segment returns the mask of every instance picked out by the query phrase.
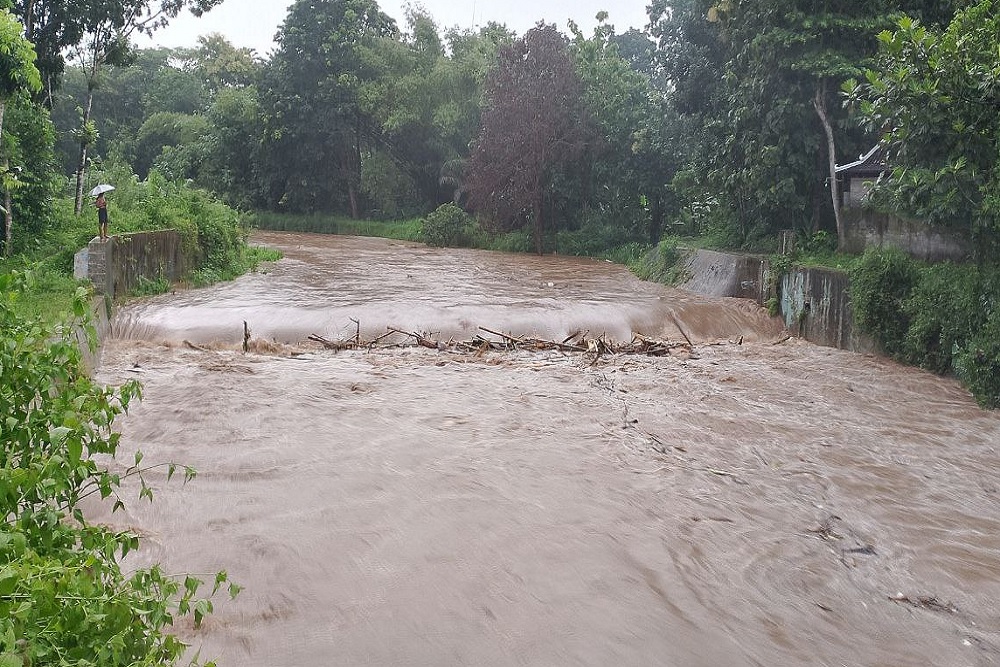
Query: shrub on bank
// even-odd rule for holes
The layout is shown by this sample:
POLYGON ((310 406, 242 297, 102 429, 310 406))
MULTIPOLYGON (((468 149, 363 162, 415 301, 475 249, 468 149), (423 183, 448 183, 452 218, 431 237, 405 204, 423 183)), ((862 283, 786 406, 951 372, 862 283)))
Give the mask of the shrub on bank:
POLYGON ((663 238, 656 246, 648 250, 635 265, 629 265, 633 272, 642 279, 672 285, 683 281, 688 276, 684 275, 684 264, 685 252, 681 249, 677 237, 668 237, 663 238))
POLYGON ((946 263, 919 268, 917 281, 903 305, 903 312, 909 324, 902 345, 900 359, 942 375, 952 370, 955 351, 966 343, 971 333, 981 328, 983 321, 982 312, 976 302, 978 272, 975 266, 946 263))
POLYGON ((981 405, 990 408, 1000 408, 1000 309, 994 308, 982 328, 969 339, 965 345, 957 349, 954 360, 955 373, 973 393, 981 405))
POLYGON ((909 317, 903 306, 917 280, 917 269, 912 260, 900 250, 886 250, 868 250, 850 274, 850 297, 856 323, 864 332, 873 337, 887 353, 898 358, 903 350, 903 345, 909 325, 909 317))
POLYGON ((416 218, 405 220, 382 221, 366 220, 355 220, 345 217, 322 213, 296 214, 265 212, 258 212, 247 216, 249 227, 263 230, 380 237, 411 241, 419 241, 422 221, 416 218))
POLYGON ((886 354, 902 362, 922 367, 940 374, 954 373, 973 393, 982 406, 1000 407, 1000 284, 997 267, 953 264, 949 263, 924 265, 895 250, 869 250, 850 272, 852 306, 857 324, 862 331, 874 338, 886 354))
POLYGON ((421 239, 428 245, 438 247, 471 247, 475 238, 475 219, 455 203, 447 203, 440 206, 423 219, 421 231, 421 239))

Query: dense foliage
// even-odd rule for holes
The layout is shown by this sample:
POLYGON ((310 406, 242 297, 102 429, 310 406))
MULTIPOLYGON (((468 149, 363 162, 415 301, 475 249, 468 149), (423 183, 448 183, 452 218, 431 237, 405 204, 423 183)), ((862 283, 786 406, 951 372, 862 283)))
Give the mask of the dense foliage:
POLYGON ((497 63, 487 78, 484 89, 485 102, 480 132, 473 149, 467 171, 471 205, 481 213, 487 223, 503 231, 524 225, 526 216, 530 221, 536 253, 543 253, 544 204, 560 169, 572 163, 580 156, 589 137, 589 120, 580 102, 580 83, 564 36, 553 26, 540 25, 500 51, 497 63))
MULTIPOLYGON (((440 30, 424 9, 411 9, 400 26, 372 0, 293 2, 278 35, 278 49, 266 60, 215 35, 203 37, 196 48, 137 52, 94 78, 86 67, 68 67, 63 89, 52 92, 64 171, 79 171, 81 140, 88 142, 87 161, 117 156, 129 162, 142 178, 151 170, 210 189, 227 203, 249 209, 399 220, 424 214, 451 200, 478 213, 492 229, 539 228, 545 248, 576 234, 578 247, 607 250, 634 242, 656 244, 664 232, 705 235, 721 246, 772 249, 778 230, 827 231, 843 240, 832 166, 868 149, 878 137, 877 104, 842 105, 838 91, 843 80, 885 67, 908 36, 897 34, 888 50, 885 35, 906 14, 935 30, 946 27, 966 0, 947 3, 905 0, 752 3, 735 0, 658 0, 650 5, 648 30, 617 34, 606 20, 588 37, 570 23, 570 38, 542 25, 520 37, 492 23, 476 31, 440 30), (521 114, 536 127, 567 119, 555 153, 531 136, 521 114), (520 167, 532 155, 549 154, 544 167, 512 168, 500 150, 517 152, 520 167), (539 57, 544 42, 573 66, 539 57), (520 49, 525 58, 515 71, 509 57, 520 49), (863 127, 851 113, 860 107, 869 124, 863 127), (530 88, 540 82, 547 86, 545 96, 530 88)), ((976 47, 961 58, 939 57, 955 74, 940 82, 941 109, 981 72, 989 82, 989 36, 997 16, 992 4, 979 2, 936 44, 956 44, 969 26, 978 25, 976 47)), ((963 170, 989 183, 987 150, 971 157, 963 170)), ((906 166, 909 174, 955 168, 955 158, 934 157, 936 164, 906 166)), ((983 117, 962 120, 967 136, 991 137, 983 117)), ((899 90, 920 90, 924 69, 899 61, 911 76, 899 90)), ((990 85, 969 98, 969 107, 990 108, 990 85)), ((889 106, 905 100, 901 93, 884 99, 889 106)), ((914 148, 906 159, 919 162, 922 154, 914 148)), ((985 212, 994 198, 981 195, 985 212)), ((914 110, 927 106, 913 97, 914 110)))
POLYGON ((473 238, 475 234, 475 219, 455 203, 444 204, 424 218, 421 227, 421 240, 430 246, 445 247, 460 247, 473 245, 473 238))
POLYGON ((877 190, 884 206, 913 215, 930 223, 967 229, 980 251, 993 258, 1000 257, 1000 114, 1000 52, 997 47, 1000 30, 1000 1, 983 0, 959 12, 945 29, 937 30, 907 16, 899 20, 896 30, 880 33, 881 52, 875 68, 868 70, 863 83, 851 80, 845 86, 869 129, 881 133, 893 171, 877 190))
MULTIPOLYGON (((61 665, 175 665, 187 647, 167 630, 180 617, 191 615, 196 624, 212 609, 211 600, 196 598, 201 582, 194 578, 174 579, 156 567, 125 573, 119 560, 138 547, 139 536, 90 521, 82 509, 86 499, 100 499, 117 509, 123 507, 123 481, 135 477, 141 498, 153 499, 141 453, 136 453, 130 466, 115 461, 121 443, 113 429, 114 421, 141 395, 137 383, 127 383, 116 389, 100 387, 88 378, 72 322, 54 331, 36 320, 20 317, 12 306, 24 289, 21 274, 0 275, 0 331, 4 331, 0 354, 0 626, 0 663, 6 667, 61 665)), ((76 316, 82 317, 86 308, 83 289, 75 302, 76 316)), ((215 577, 215 589, 227 581, 224 572, 215 577)), ((177 467, 166 463, 168 479, 177 467)), ((185 479, 194 476, 192 470, 184 470, 185 479)))
POLYGON ((996 328, 1000 322, 1000 272, 996 266, 943 263, 928 265, 916 262, 899 251, 871 251, 866 253, 851 271, 851 300, 857 324, 874 338, 886 353, 903 362, 919 366, 938 373, 955 373, 964 381, 983 406, 1000 408, 1000 346, 996 328))

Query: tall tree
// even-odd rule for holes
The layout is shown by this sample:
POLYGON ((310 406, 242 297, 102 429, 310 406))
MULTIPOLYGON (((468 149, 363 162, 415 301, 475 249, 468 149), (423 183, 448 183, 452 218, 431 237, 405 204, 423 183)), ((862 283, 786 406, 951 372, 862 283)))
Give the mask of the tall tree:
POLYGON ((435 112, 435 125, 443 143, 447 144, 449 158, 440 165, 438 184, 450 190, 452 201, 458 203, 464 200, 466 193, 465 174, 470 146, 479 131, 483 101, 483 86, 489 72, 495 67, 501 46, 512 44, 518 36, 501 24, 491 22, 477 31, 453 29, 446 33, 448 56, 439 67, 439 104, 435 112))
POLYGON ((83 37, 71 50, 72 57, 85 72, 87 81, 87 92, 81 115, 80 148, 76 174, 75 212, 79 215, 82 211, 85 179, 87 168, 87 153, 95 138, 91 124, 94 92, 98 85, 100 75, 104 67, 124 64, 129 61, 131 48, 130 39, 136 33, 148 34, 165 26, 186 7, 193 15, 200 16, 222 0, 121 0, 111 3, 100 0, 86 0, 86 10, 80 23, 83 37))
POLYGON ((34 45, 38 56, 37 63, 44 86, 47 104, 51 107, 53 90, 57 88, 65 66, 65 53, 67 49, 79 43, 83 37, 83 19, 89 9, 89 2, 71 2, 67 0, 14 0, 12 10, 23 24, 26 38, 34 45))
MULTIPOLYGON (((23 37, 23 27, 9 11, 5 9, 0 11, 0 142, 2 142, 3 125, 8 102, 18 93, 38 91, 42 85, 35 63, 36 56, 31 44, 23 37)), ((13 216, 11 191, 18 183, 16 176, 11 172, 8 151, 3 150, 1 178, 4 192, 4 207, 5 231, 4 254, 10 256, 12 249, 12 236, 13 216)))
POLYGON ((185 69, 192 71, 200 78, 207 91, 213 95, 224 89, 231 88, 242 88, 256 83, 261 72, 261 62, 254 49, 235 46, 219 33, 199 36, 197 47, 179 54, 185 62, 185 69))
POLYGON ((261 154, 264 131, 262 116, 256 86, 251 85, 246 87, 222 89, 215 97, 207 112, 209 126, 202 140, 204 144, 204 158, 200 165, 198 183, 214 191, 232 206, 245 209, 267 207, 272 203, 263 198, 260 186, 262 161, 261 154))
POLYGON ((655 44, 633 30, 623 36, 615 35, 612 26, 605 23, 606 13, 598 14, 600 23, 590 38, 586 38, 575 24, 570 24, 574 37, 571 47, 583 88, 583 99, 600 140, 591 144, 585 161, 589 167, 584 186, 577 189, 586 196, 582 206, 591 213, 580 217, 595 220, 605 227, 616 231, 619 243, 634 240, 658 242, 662 228, 666 186, 676 169, 674 150, 662 141, 664 134, 661 130, 670 124, 662 106, 663 96, 654 86, 655 69, 650 59, 655 44), (628 62, 620 53, 620 44, 629 49, 628 62))
POLYGON ((869 130, 880 134, 892 172, 891 177, 877 186, 875 194, 893 208, 938 225, 967 226, 980 257, 1000 259, 1000 116, 1000 54, 996 42, 1000 31, 1000 0, 982 0, 957 14, 945 30, 932 29, 909 17, 901 18, 895 30, 880 33, 881 52, 875 67, 867 71, 862 82, 852 81, 844 85, 869 130))
POLYGON ((876 32, 891 24, 901 6, 918 5, 920 10, 939 15, 932 2, 903 0, 878 0, 862 3, 845 0, 777 0, 763 4, 741 0, 655 0, 651 7, 654 34, 659 37, 664 70, 675 86, 672 96, 678 111, 696 120, 699 139, 692 142, 696 149, 685 175, 691 203, 709 203, 715 218, 737 233, 729 240, 742 243, 771 238, 777 229, 796 228, 814 231, 822 226, 833 226, 843 241, 834 169, 839 149, 846 146, 850 154, 873 141, 859 133, 835 97, 841 81, 861 71, 877 51, 876 32))
POLYGON ((360 198, 362 150, 372 143, 377 130, 364 95, 371 91, 370 84, 382 76, 384 69, 383 38, 399 38, 395 21, 380 10, 373 0, 295 0, 278 34, 279 47, 266 69, 261 86, 261 106, 268 111, 263 157, 270 205, 296 211, 345 211, 358 218, 362 205, 360 198))
POLYGON ((589 122, 580 100, 580 82, 564 36, 552 25, 540 24, 527 32, 523 38, 501 49, 497 65, 487 78, 484 91, 485 104, 480 131, 466 172, 471 206, 485 215, 496 228, 511 229, 530 221, 533 231, 535 251, 543 253, 544 207, 546 192, 556 171, 576 159, 582 152, 589 137, 589 122))

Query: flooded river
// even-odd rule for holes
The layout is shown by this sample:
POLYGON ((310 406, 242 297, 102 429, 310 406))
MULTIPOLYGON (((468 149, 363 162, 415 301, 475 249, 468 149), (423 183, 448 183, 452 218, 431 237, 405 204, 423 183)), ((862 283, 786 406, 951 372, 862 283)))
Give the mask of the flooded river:
POLYGON ((102 382, 142 381, 146 399, 120 423, 126 448, 141 447, 148 460, 192 464, 200 473, 188 486, 157 480, 154 504, 134 502, 114 519, 146 536, 136 564, 161 562, 169 572, 211 573, 223 567, 247 590, 185 636, 222 667, 362 665, 663 665, 680 667, 761 665, 1000 665, 1000 455, 1000 415, 980 411, 958 383, 878 359, 786 339, 777 324, 743 301, 706 299, 637 280, 619 267, 600 261, 435 249, 385 240, 268 233, 257 240, 281 249, 287 257, 268 270, 225 285, 155 297, 120 311, 99 369, 102 382), (375 338, 389 326, 456 339, 472 338, 479 327, 560 340, 579 329, 627 340, 635 333, 678 341, 681 328, 695 343, 694 356, 593 358, 549 352, 473 355, 416 348, 336 353, 308 346, 307 336, 375 338), (242 355, 243 321, 261 343, 242 355))

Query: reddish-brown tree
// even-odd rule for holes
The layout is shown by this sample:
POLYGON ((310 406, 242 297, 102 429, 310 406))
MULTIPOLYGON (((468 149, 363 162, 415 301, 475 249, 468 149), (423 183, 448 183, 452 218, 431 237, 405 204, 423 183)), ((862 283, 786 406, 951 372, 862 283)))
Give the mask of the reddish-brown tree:
POLYGON ((490 72, 484 87, 484 106, 479 134, 473 148, 466 175, 470 206, 481 215, 486 224, 498 230, 516 229, 530 222, 533 228, 535 249, 540 255, 543 250, 545 192, 556 169, 580 157, 590 134, 585 111, 582 105, 579 79, 569 52, 566 38, 553 26, 540 24, 500 51, 497 66, 490 72))

